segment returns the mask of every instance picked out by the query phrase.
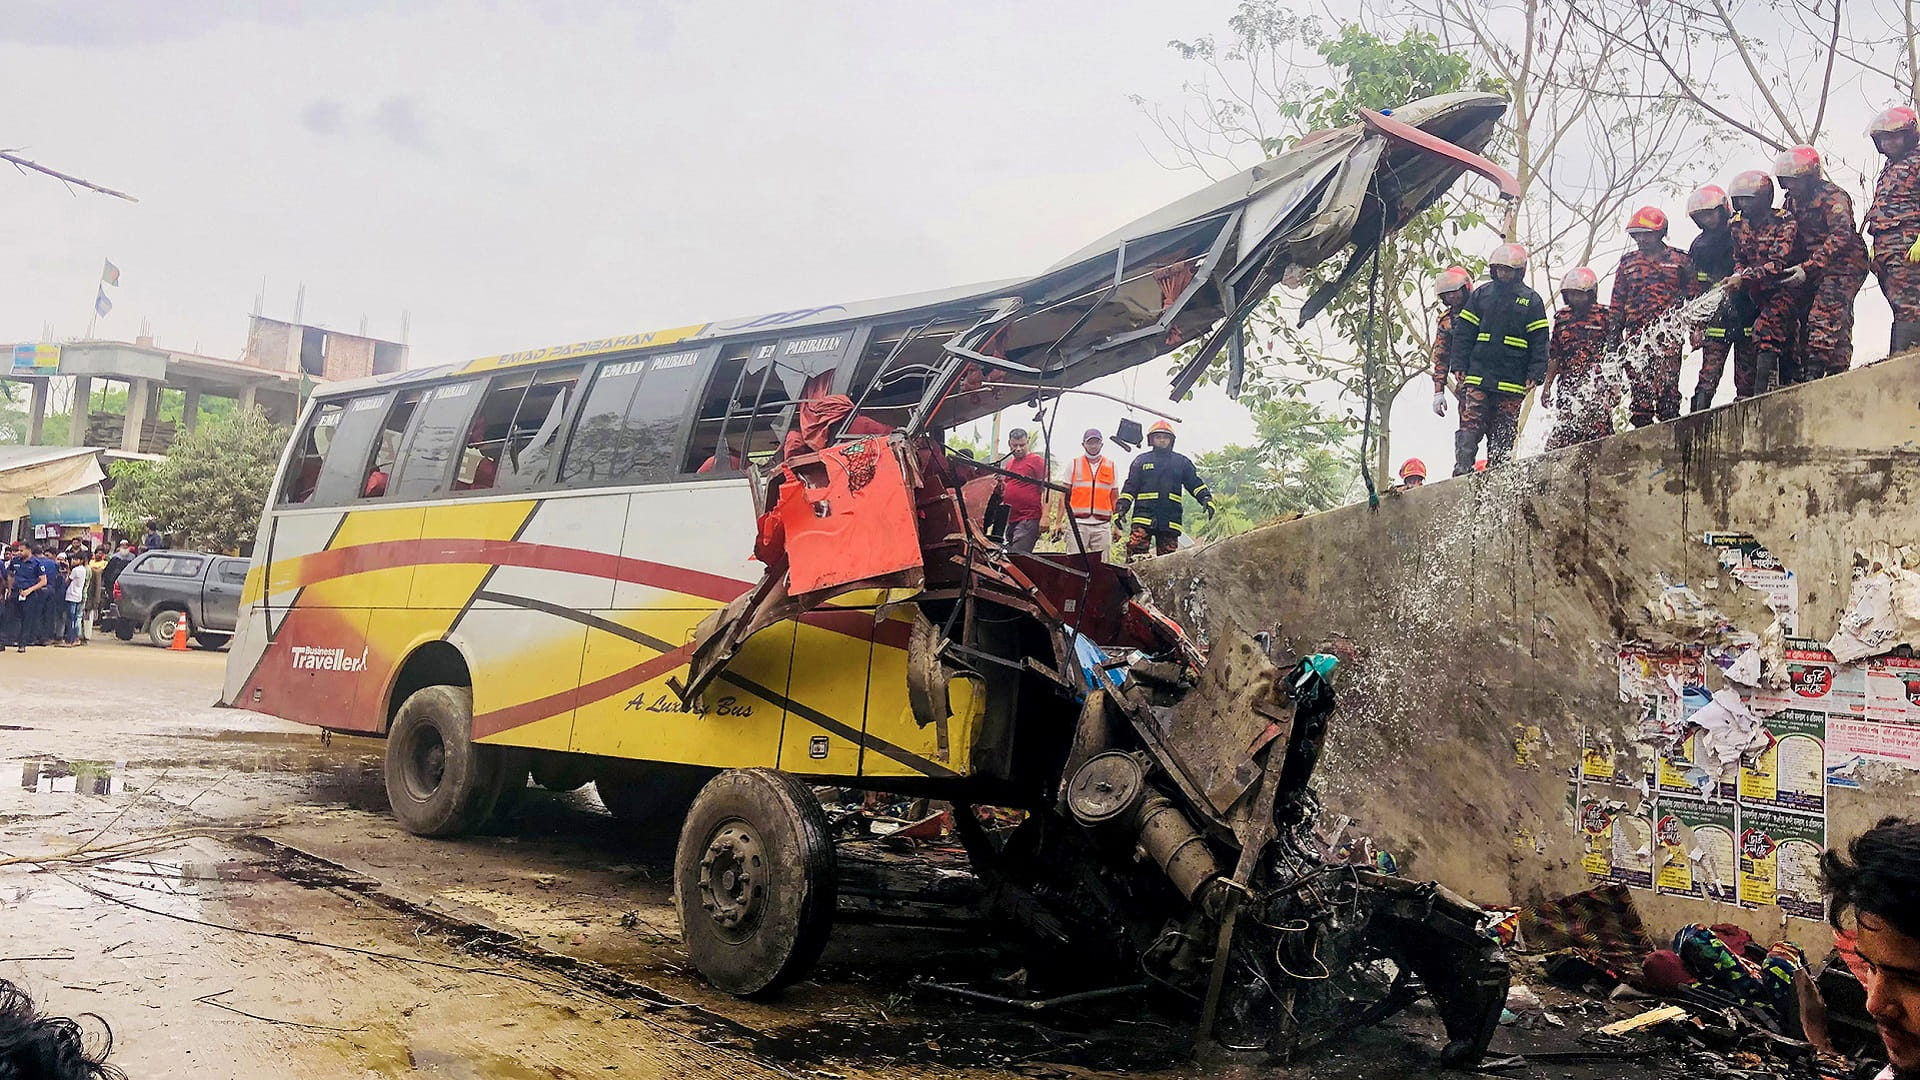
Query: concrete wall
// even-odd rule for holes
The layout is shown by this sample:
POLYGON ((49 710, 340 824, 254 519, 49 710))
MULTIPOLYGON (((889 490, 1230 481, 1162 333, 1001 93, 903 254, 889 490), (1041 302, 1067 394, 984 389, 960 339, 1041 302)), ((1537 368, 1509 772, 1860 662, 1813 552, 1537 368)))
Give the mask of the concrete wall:
MULTIPOLYGON (((1417 876, 1437 878, 1485 903, 1521 901, 1584 889, 1591 883, 1570 801, 1602 797, 1648 818, 1684 799, 1649 800, 1636 786, 1637 706, 1621 702, 1618 650, 1624 643, 1699 644, 1721 651, 1741 633, 1761 634, 1773 619, 1758 593, 1732 581, 1702 537, 1709 531, 1751 531, 1798 577, 1800 634, 1826 640, 1848 598, 1856 551, 1875 541, 1920 545, 1920 357, 1906 356, 1816 383, 1463 478, 1279 525, 1149 562, 1144 573, 1159 602, 1194 631, 1219 639, 1238 629, 1277 631, 1277 639, 1301 653, 1332 643, 1352 654, 1337 685, 1342 697, 1317 787, 1332 811, 1354 815, 1417 876), (1660 615, 1661 579, 1690 586, 1713 612, 1688 620, 1660 615), (1582 737, 1621 761, 1618 786, 1581 779, 1582 737)), ((1886 813, 1920 814, 1920 771, 1872 762, 1858 773, 1858 788, 1824 786, 1829 840, 1836 846, 1886 813)), ((1657 937, 1683 921, 1732 921, 1818 943, 1821 925, 1763 905, 1744 911, 1732 905, 1638 889, 1634 894, 1657 937)), ((1709 667, 1707 685, 1722 686, 1720 671, 1709 667)))

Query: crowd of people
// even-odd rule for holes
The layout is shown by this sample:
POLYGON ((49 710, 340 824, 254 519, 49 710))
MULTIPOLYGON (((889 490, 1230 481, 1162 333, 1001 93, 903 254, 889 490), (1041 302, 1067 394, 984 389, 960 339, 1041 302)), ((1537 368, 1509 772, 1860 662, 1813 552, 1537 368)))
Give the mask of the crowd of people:
MULTIPOLYGON (((122 539, 113 552, 76 537, 63 548, 54 541, 15 541, 0 568, 0 652, 9 646, 24 654, 29 646, 75 647, 86 644, 109 608, 114 580, 137 553, 133 542, 122 539)), ((150 526, 149 538, 159 535, 150 526)))
POLYGON ((1184 531, 1184 497, 1191 496, 1210 517, 1215 513, 1212 494, 1190 459, 1173 449, 1177 437, 1170 422, 1160 419, 1146 433, 1148 448, 1131 461, 1123 483, 1117 482, 1118 464, 1105 453, 1105 436, 1097 429, 1086 430, 1081 441, 1082 452, 1065 469, 1063 498, 1049 499, 1046 459, 1031 451, 1029 433, 1017 427, 1008 433, 1008 453, 994 465, 1006 475, 1000 495, 1008 510, 1007 547, 1032 554, 1043 532, 1054 541, 1065 541, 1068 553, 1082 553, 1106 562, 1115 543, 1123 539, 1128 558, 1174 552, 1184 531))
POLYGON ((1857 222, 1849 194, 1823 176, 1820 154, 1811 146, 1792 147, 1776 157, 1773 172, 1748 171, 1691 193, 1685 211, 1701 232, 1686 252, 1667 243, 1668 217, 1659 207, 1642 207, 1629 218, 1625 231, 1636 247, 1619 261, 1607 304, 1599 302, 1599 274, 1584 266, 1569 271, 1560 282, 1561 307, 1554 311, 1524 281, 1530 253, 1519 243, 1502 244, 1490 256, 1490 280, 1476 287, 1468 271, 1454 266, 1436 276, 1432 286, 1441 304, 1432 359, 1433 410, 1444 417, 1450 393, 1458 405, 1454 476, 1472 471, 1483 439, 1492 466, 1511 459, 1524 396, 1536 386, 1558 415, 1547 445, 1552 450, 1614 433, 1614 405, 1625 390, 1633 428, 1672 419, 1681 414, 1681 359, 1690 348, 1701 352, 1702 370, 1688 400, 1691 412, 1709 408, 1731 358, 1736 399, 1846 371, 1852 364, 1855 298, 1871 270, 1892 310, 1891 352, 1920 345, 1920 114, 1898 105, 1875 117, 1868 132, 1885 161, 1863 222, 1857 222), (1716 297, 1696 327, 1680 310, 1709 293, 1716 297), (1786 199, 1776 206, 1776 180, 1786 199))

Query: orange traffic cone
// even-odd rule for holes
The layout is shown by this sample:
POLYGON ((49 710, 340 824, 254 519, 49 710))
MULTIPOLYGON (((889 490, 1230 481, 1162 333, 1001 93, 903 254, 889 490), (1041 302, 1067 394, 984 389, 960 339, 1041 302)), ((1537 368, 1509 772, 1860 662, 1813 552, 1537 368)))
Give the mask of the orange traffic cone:
POLYGON ((182 618, 177 621, 169 647, 169 651, 189 651, 188 640, 188 628, 186 619, 182 618))

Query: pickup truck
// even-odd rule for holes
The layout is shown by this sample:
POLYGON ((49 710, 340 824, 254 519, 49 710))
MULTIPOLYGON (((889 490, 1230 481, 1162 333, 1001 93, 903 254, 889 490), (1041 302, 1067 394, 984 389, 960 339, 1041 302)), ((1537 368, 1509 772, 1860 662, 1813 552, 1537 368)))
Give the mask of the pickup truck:
POLYGON ((107 624, 123 642, 143 630, 155 646, 169 647, 177 625, 184 618, 189 632, 202 648, 217 649, 227 645, 237 624, 240 598, 249 565, 249 559, 188 551, 154 550, 141 553, 115 578, 107 624))

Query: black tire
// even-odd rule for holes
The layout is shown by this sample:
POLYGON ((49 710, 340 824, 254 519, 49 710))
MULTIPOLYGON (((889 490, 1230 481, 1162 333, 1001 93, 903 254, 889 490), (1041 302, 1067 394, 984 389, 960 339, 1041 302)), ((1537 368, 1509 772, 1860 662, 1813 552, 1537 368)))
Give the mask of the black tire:
POLYGON ((593 779, 593 772, 589 757, 549 751, 533 753, 530 765, 533 783, 546 790, 557 793, 565 793, 577 790, 593 779))
POLYGON ((175 609, 163 609, 153 613, 147 622, 146 631, 151 643, 162 648, 170 648, 175 626, 182 621, 187 622, 189 634, 193 633, 191 623, 185 612, 175 609))
POLYGON ((195 642, 202 650, 215 651, 228 647, 232 637, 226 634, 214 632, 197 631, 192 634, 195 642))
POLYGON ((120 640, 124 642, 133 640, 138 628, 130 620, 119 619, 113 621, 113 633, 120 640))
MULTIPOLYGON (((472 832, 488 821, 501 797, 514 759, 501 748, 475 744, 471 737, 471 689, 437 684, 414 692, 401 706, 388 733, 385 763, 385 784, 393 814, 404 828, 417 835, 446 838, 472 832)), ((524 768, 517 775, 524 786, 524 768)))
POLYGON ((688 953, 695 967, 717 988, 742 997, 769 994, 804 977, 821 954, 831 929, 836 899, 836 864, 824 812, 809 788, 786 773, 760 768, 722 772, 700 791, 683 826, 674 864, 675 900, 688 953))
POLYGON ((715 774, 713 770, 680 765, 639 762, 627 762, 619 765, 617 771, 599 776, 594 782, 597 796, 612 816, 623 824, 668 837, 677 837, 679 828, 695 798, 715 774))

